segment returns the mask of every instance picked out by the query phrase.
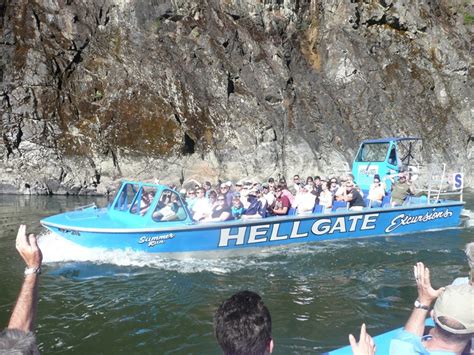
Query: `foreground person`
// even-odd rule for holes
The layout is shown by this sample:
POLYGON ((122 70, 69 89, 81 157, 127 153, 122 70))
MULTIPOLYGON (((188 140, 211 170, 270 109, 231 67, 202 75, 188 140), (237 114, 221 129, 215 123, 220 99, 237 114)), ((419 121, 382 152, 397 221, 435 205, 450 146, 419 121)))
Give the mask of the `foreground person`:
MULTIPOLYGON (((266 355, 272 353, 274 347, 274 343, 272 337, 272 324, 270 312, 264 304, 261 298, 257 293, 250 291, 241 291, 222 302, 215 313, 214 318, 214 332, 218 343, 222 349, 225 355, 266 355)), ((371 336, 367 333, 365 323, 361 328, 359 341, 357 342, 352 334, 349 337, 353 355, 374 355, 376 350, 374 342, 371 336)))
POLYGON ((474 287, 468 284, 450 286, 436 290, 431 287, 429 268, 425 268, 424 263, 418 262, 414 268, 414 275, 416 280, 418 292, 418 298, 414 304, 414 308, 402 332, 390 342, 390 355, 441 354, 461 354, 474 334, 474 287), (435 327, 429 331, 428 335, 424 335, 426 318, 429 312, 435 323, 435 327), (430 305, 436 301, 432 310, 430 305))
POLYGON ((26 235, 26 225, 20 225, 16 240, 16 248, 26 264, 26 268, 24 272, 25 277, 15 306, 12 313, 7 329, 0 333, 0 354, 39 354, 33 333, 35 320, 37 311, 38 295, 38 281, 41 270, 42 254, 37 242, 37 238, 34 234, 26 235))
POLYGON ((257 354, 270 354, 273 350, 273 341, 271 333, 272 328, 270 313, 259 295, 250 291, 242 291, 235 294, 221 304, 215 313, 214 320, 215 335, 220 346, 225 354, 257 354))

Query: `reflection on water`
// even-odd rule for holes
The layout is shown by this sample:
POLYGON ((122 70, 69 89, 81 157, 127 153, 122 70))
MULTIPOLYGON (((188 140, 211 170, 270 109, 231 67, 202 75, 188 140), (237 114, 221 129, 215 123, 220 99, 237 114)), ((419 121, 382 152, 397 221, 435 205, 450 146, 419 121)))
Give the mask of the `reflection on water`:
MULTIPOLYGON (((82 248, 41 229, 38 222, 43 217, 96 201, 100 206, 107 203, 106 199, 8 196, 0 198, 0 220, 3 227, 0 234, 0 324, 6 325, 21 282, 23 266, 13 247, 18 223, 26 223, 32 231, 41 231, 40 245, 44 251, 45 266, 40 289, 41 297, 38 320, 38 337, 42 351, 46 353, 157 353, 194 353, 220 353, 213 336, 212 317, 219 302, 238 290, 249 289, 260 293, 271 311, 277 354, 298 353, 318 353, 347 344, 347 334, 358 330, 361 323, 366 322, 372 335, 400 326, 406 320, 416 294, 411 272, 413 263, 420 260, 430 266, 435 287, 448 284, 456 277, 467 274, 468 269, 462 249, 466 243, 474 240, 474 233, 470 219, 462 229, 395 237, 363 239, 264 249, 257 253, 231 258, 193 259, 178 260, 139 252, 82 248)), ((469 195, 469 209, 474 210, 473 195, 469 195)))

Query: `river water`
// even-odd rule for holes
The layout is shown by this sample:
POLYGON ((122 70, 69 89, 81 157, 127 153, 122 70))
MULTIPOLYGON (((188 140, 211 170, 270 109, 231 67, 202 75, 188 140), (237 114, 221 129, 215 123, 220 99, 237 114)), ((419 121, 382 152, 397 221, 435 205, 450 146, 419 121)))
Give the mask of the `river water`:
POLYGON ((0 328, 6 326, 21 284, 24 265, 13 247, 19 223, 27 223, 28 231, 41 234, 40 244, 44 252, 44 271, 41 277, 39 310, 37 321, 37 337, 41 352, 48 354, 188 354, 220 354, 213 335, 213 313, 220 302, 239 290, 249 289, 261 294, 271 313, 276 354, 296 354, 319 353, 346 345, 348 332, 357 332, 361 323, 366 321, 370 334, 376 335, 402 325, 407 318, 417 293, 412 275, 412 264, 421 260, 431 268, 434 287, 448 285, 455 277, 468 275, 468 268, 463 250, 465 244, 474 240, 474 195, 472 191, 465 195, 467 217, 459 229, 392 237, 382 237, 265 249, 257 253, 234 258, 173 260, 142 253, 108 250, 86 249, 67 243, 43 229, 38 223, 41 218, 93 202, 105 206, 108 200, 102 198, 30 196, 0 196, 0 328))

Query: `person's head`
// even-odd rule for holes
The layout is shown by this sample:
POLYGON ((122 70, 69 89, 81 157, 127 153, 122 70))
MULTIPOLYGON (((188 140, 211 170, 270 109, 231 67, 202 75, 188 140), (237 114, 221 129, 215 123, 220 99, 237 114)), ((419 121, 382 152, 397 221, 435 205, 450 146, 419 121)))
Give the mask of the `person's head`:
POLYGON ((220 191, 222 194, 226 194, 229 190, 229 188, 230 188, 228 184, 224 183, 223 182, 220 186, 220 191))
POLYGON ((211 188, 211 183, 209 181, 205 181, 207 182, 204 182, 203 186, 206 191, 209 191, 211 188))
POLYGON ((345 183, 346 191, 348 191, 348 192, 353 190, 354 188, 354 183, 352 181, 348 181, 345 183))
POLYGON ((201 188, 196 189, 196 196, 199 198, 204 198, 205 196, 205 192, 206 192, 204 188, 200 187, 201 188))
POLYGON ((458 343, 467 342, 474 334, 474 288, 469 284, 453 285, 446 287, 445 291, 437 298, 431 314, 439 335, 447 342, 458 343))
POLYGON ((380 182, 380 176, 377 174, 375 174, 374 177, 374 182, 375 184, 379 184, 380 182))
POLYGON ((263 194, 267 194, 270 190, 270 187, 268 183, 263 183, 262 186, 262 192, 263 194))
POLYGON ((332 187, 336 187, 337 185, 337 179, 335 178, 331 178, 329 182, 330 182, 330 186, 332 187))
POLYGON ((274 178, 270 177, 268 180, 268 182, 269 186, 273 186, 275 185, 275 181, 274 178))
POLYGON ((320 176, 316 176, 315 175, 314 180, 315 185, 319 186, 321 183, 321 178, 320 176))
POLYGON ((313 178, 312 176, 308 176, 306 180, 306 184, 313 184, 314 182, 313 178))
POLYGON ((242 291, 235 294, 221 304, 215 313, 214 320, 215 335, 219 345, 225 354, 268 354, 272 352, 273 348, 273 342, 271 334, 271 318, 270 313, 259 295, 250 291, 242 291))
POLYGON ((277 198, 281 196, 283 191, 284 190, 286 189, 286 185, 284 184, 279 183, 276 187, 275 189, 275 193, 277 198))
POLYGON ((196 197, 196 193, 194 189, 188 189, 187 192, 187 197, 188 199, 192 199, 196 197))
POLYGON ((330 189, 331 185, 332 184, 328 181, 322 181, 321 186, 323 191, 325 191, 329 189, 330 189))
POLYGON ((294 183, 299 185, 300 183, 300 179, 299 175, 295 174, 297 175, 294 175, 293 180, 294 183))
POLYGON ((224 194, 219 194, 217 197, 217 204, 220 206, 224 206, 226 203, 226 198, 224 194))
POLYGON ((232 199, 232 205, 237 207, 241 205, 240 194, 234 194, 233 198, 232 199))
POLYGON ((243 182, 239 181, 235 184, 235 188, 237 191, 241 191, 243 187, 243 182))
POLYGON ((402 175, 400 175, 399 178, 399 183, 406 183, 407 179, 406 175, 404 174, 402 175))
POLYGON ((208 197, 210 202, 213 203, 217 200, 217 192, 215 190, 211 190, 208 197))

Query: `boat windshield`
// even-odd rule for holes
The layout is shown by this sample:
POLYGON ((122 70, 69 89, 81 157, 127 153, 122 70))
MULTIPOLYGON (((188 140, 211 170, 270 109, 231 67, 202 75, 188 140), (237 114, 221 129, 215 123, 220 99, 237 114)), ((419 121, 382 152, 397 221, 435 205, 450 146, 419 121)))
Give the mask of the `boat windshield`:
POLYGON ((118 197, 114 206, 115 211, 116 210, 123 211, 128 211, 137 194, 139 190, 139 185, 137 184, 128 183, 121 189, 120 193, 119 197, 118 197))
POLYGON ((141 216, 145 215, 151 206, 152 203, 157 192, 157 188, 150 186, 143 186, 141 190, 137 195, 137 197, 134 201, 132 206, 130 212, 134 214, 140 214, 141 216))
POLYGON ((389 147, 390 143, 386 142, 387 143, 364 143, 361 147, 358 155, 355 162, 381 162, 385 161, 389 147))
POLYGON ((152 217, 155 222, 174 221, 184 221, 187 217, 185 209, 178 195, 175 191, 169 190, 164 190, 161 195, 157 205, 152 215, 152 217))

